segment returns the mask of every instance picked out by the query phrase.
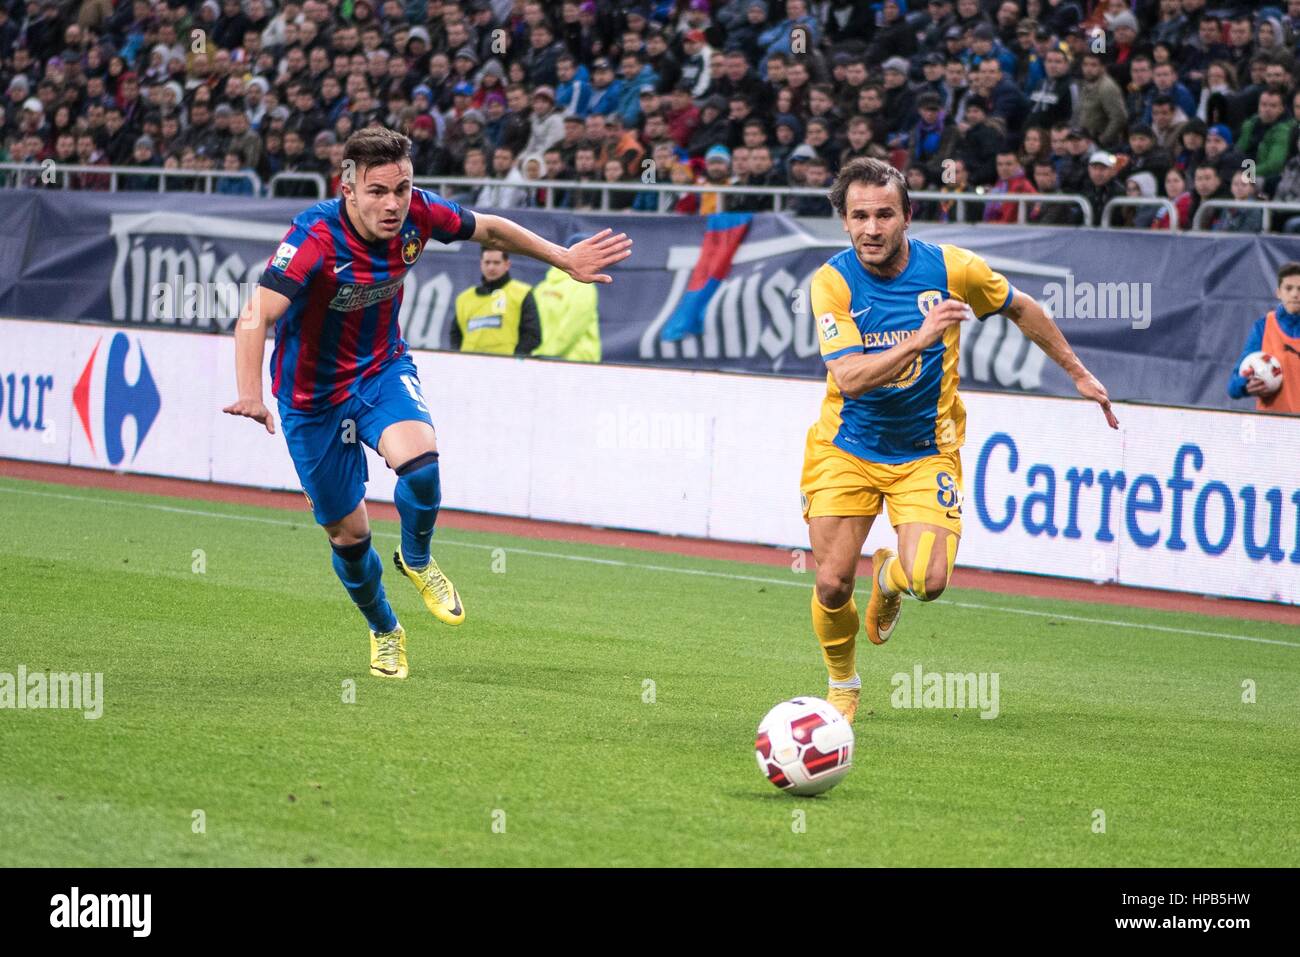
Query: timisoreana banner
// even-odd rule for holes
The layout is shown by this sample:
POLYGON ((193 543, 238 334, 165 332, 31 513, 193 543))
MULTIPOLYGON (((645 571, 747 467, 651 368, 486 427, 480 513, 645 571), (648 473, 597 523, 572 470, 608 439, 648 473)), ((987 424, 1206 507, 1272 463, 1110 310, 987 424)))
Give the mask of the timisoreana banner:
MULTIPOLYGON (((1214 408, 1251 408, 1228 398, 1225 388, 1252 322, 1273 306, 1277 266, 1300 257, 1300 237, 1273 235, 1176 236, 1160 231, 1108 231, 1014 226, 979 228, 915 224, 910 233, 920 239, 972 248, 1020 289, 1049 306, 1072 345, 1117 399, 1214 408)), ((171 328, 227 334, 293 218, 308 202, 197 195, 7 191, 0 207, 0 316, 116 323, 122 328, 171 328)), ((608 227, 626 231, 635 241, 633 256, 612 270, 616 282, 598 289, 602 349, 606 362, 821 379, 824 374, 809 296, 810 277, 847 242, 837 223, 756 213, 708 302, 700 332, 675 341, 668 321, 682 302, 705 245, 706 217, 597 214, 510 210, 509 215, 553 242, 608 227)), ((449 349, 456 295, 480 281, 477 244, 429 242, 403 278, 402 331, 414 349, 449 349)), ((964 382, 984 389, 1072 397, 1072 382, 1007 320, 997 314, 964 330, 959 367, 964 382)), ((542 264, 516 256, 511 273, 525 282, 536 283, 545 272, 542 264)))

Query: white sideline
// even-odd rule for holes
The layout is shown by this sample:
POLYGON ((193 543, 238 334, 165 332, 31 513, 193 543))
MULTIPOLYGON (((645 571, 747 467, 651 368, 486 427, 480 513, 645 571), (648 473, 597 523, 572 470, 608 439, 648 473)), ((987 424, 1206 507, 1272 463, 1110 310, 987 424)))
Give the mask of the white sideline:
MULTIPOLYGON (((1300 648, 1300 643, 1250 636, 1095 618, 1009 607, 940 599, 936 603, 977 610, 988 610, 1005 613, 1176 634, 1215 638, 1300 648)), ((150 503, 0 486, 0 492, 138 508, 192 516, 241 521, 285 527, 310 526, 308 522, 242 515, 150 503)), ((626 568, 760 583, 788 587, 808 588, 808 582, 648 564, 514 547, 509 551, 518 554, 626 568)), ((490 550, 500 546, 459 541, 439 535, 436 544, 490 550)), ((398 539, 399 534, 377 532, 378 537, 398 539)))

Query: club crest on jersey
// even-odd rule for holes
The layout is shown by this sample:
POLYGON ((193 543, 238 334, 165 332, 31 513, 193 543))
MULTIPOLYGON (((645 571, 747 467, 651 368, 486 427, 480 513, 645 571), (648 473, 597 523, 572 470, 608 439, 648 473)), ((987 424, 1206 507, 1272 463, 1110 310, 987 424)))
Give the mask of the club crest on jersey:
POLYGON ((401 254, 404 263, 409 266, 419 258, 423 248, 420 242, 418 230, 409 228, 402 236, 401 254))
POLYGON ((928 290, 918 295, 917 300, 917 305, 923 318, 935 305, 942 301, 943 294, 937 290, 928 290))
POLYGON ((823 340, 830 341, 834 339, 837 333, 837 326, 833 313, 827 312, 818 317, 818 324, 823 340))

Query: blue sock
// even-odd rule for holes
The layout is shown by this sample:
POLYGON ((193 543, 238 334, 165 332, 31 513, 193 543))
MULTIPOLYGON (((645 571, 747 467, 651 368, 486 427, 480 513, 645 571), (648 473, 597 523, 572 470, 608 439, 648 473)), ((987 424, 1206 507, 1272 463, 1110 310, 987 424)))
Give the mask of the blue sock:
POLYGON ((397 468, 398 478, 395 495, 395 503, 401 519, 401 551, 403 560, 409 568, 418 569, 426 567, 430 560, 430 542, 433 534, 441 497, 438 452, 428 452, 397 468))
POLYGON ((331 543, 333 551, 333 567, 340 580, 374 632, 380 633, 392 631, 397 625, 397 620, 387 599, 382 582, 382 562, 379 555, 371 546, 371 539, 368 535, 364 541, 355 544, 342 546, 331 543))

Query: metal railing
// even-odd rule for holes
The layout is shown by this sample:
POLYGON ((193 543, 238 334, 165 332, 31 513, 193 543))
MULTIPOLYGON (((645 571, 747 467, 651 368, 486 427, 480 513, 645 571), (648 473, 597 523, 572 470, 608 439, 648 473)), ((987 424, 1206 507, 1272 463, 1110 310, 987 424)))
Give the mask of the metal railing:
POLYGON ((1178 230, 1181 224, 1178 212, 1174 203, 1166 198, 1130 197, 1124 196, 1111 198, 1103 208, 1100 223, 1100 228, 1121 228, 1111 226, 1112 210, 1122 207, 1160 206, 1168 213, 1171 230, 1178 230))
MULTIPOLYGON (((718 194, 720 210, 727 209, 727 197, 773 197, 773 211, 785 212, 786 200, 802 197, 826 199, 827 189, 800 187, 780 187, 716 186, 708 184, 610 183, 602 181, 528 180, 515 182, 481 177, 415 177, 414 185, 434 188, 443 193, 451 191, 489 187, 527 192, 537 190, 546 190, 541 208, 554 209, 556 192, 600 193, 599 211, 608 212, 611 192, 658 193, 655 211, 664 212, 671 208, 674 196, 685 194, 718 194)), ((957 201, 959 216, 964 214, 964 203, 1014 202, 1019 206, 1018 222, 1025 223, 1029 204, 1040 203, 1072 205, 1080 209, 1087 223, 1091 221, 1092 206, 1084 197, 1061 194, 994 194, 970 192, 910 191, 910 198, 925 201, 957 201)))
MULTIPOLYGON (((123 191, 120 185, 120 177, 131 177, 139 180, 156 179, 158 187, 149 186, 146 191, 166 192, 166 182, 170 179, 191 180, 204 180, 204 193, 212 193, 214 181, 218 179, 234 179, 249 180, 255 195, 262 195, 262 183, 257 174, 250 171, 238 171, 165 169, 161 167, 105 166, 86 164, 67 164, 49 160, 40 163, 0 162, 0 184, 10 188, 52 188, 71 189, 71 175, 83 176, 88 179, 108 177, 110 192, 123 191)), ((90 189, 84 185, 77 189, 90 189)))
POLYGON ((267 195, 274 198, 279 195, 276 190, 277 184, 281 182, 308 182, 314 184, 316 188, 316 198, 325 199, 327 195, 327 184, 325 178, 318 173, 304 172, 292 172, 286 171, 274 174, 267 183, 267 195))
POLYGON ((593 194, 600 192, 600 211, 609 212, 610 193, 657 193, 656 212, 669 211, 677 194, 719 194, 721 210, 725 210, 727 197, 769 196, 773 198, 774 211, 784 211, 784 200, 800 197, 826 197, 827 190, 802 187, 771 187, 715 186, 709 184, 611 183, 603 181, 545 180, 525 180, 516 182, 482 177, 416 177, 413 182, 418 186, 433 187, 444 193, 448 192, 445 186, 475 189, 490 187, 502 190, 532 191, 545 190, 546 194, 541 208, 554 209, 556 192, 593 194))
POLYGON ((1081 210, 1085 224, 1092 221, 1092 205, 1085 197, 1065 194, 1017 193, 1000 194, 972 192, 948 192, 928 190, 909 191, 910 198, 915 200, 949 202, 957 202, 957 222, 964 222, 966 203, 978 203, 982 204, 1012 202, 1018 204, 1017 223, 1026 224, 1029 205, 1040 203, 1075 206, 1081 210))
MULTIPOLYGON (((41 163, 0 162, 0 187, 15 188, 102 189, 93 184, 107 178, 109 191, 166 192, 170 181, 202 182, 204 193, 212 194, 218 180, 248 181, 255 196, 275 196, 280 182, 309 182, 319 200, 328 196, 328 182, 322 174, 306 172, 280 172, 264 184, 256 172, 244 171, 166 169, 161 167, 112 166, 69 164, 48 160, 41 163), (146 189, 123 190, 123 177, 149 184, 146 189)), ((558 193, 600 194, 599 205, 589 208, 609 213, 612 193, 656 193, 655 209, 638 211, 668 212, 682 195, 717 194, 722 212, 742 198, 771 197, 773 211, 784 212, 798 198, 826 198, 827 190, 804 187, 754 186, 554 180, 509 182, 501 179, 444 176, 414 178, 415 185, 433 187, 444 193, 487 187, 525 192, 546 191, 540 208, 557 209, 556 200, 558 193)), ((964 222, 966 204, 1016 203, 1018 223, 1025 224, 1030 204, 1064 204, 1078 207, 1086 223, 1092 223, 1093 207, 1085 197, 1067 194, 952 192, 924 190, 909 192, 913 200, 957 203, 956 222, 964 222)), ((1263 213, 1261 232, 1271 231, 1274 212, 1300 214, 1300 202, 1218 199, 1203 201, 1189 228, 1204 231, 1207 216, 1216 209, 1257 209, 1263 213)), ((1125 197, 1112 198, 1102 210, 1099 228, 1113 229, 1113 210, 1122 207, 1161 206, 1167 213, 1173 230, 1182 227, 1175 204, 1165 198, 1125 197)))
POLYGON ((1272 227, 1272 211, 1296 213, 1300 215, 1300 203, 1276 201, 1213 199, 1203 201, 1193 217, 1192 228, 1196 230, 1203 230, 1205 218, 1208 212, 1218 209, 1250 209, 1259 210, 1263 212, 1261 232, 1269 232, 1272 227))

